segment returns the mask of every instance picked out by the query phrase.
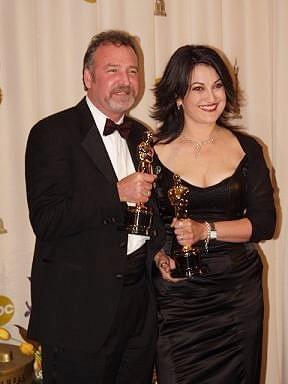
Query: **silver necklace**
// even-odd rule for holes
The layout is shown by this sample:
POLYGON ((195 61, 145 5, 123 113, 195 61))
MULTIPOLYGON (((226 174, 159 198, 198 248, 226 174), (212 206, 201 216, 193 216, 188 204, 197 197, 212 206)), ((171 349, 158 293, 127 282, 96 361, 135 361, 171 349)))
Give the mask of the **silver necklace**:
POLYGON ((191 145, 192 147, 192 149, 195 154, 195 158, 197 158, 200 154, 202 147, 208 144, 213 144, 215 140, 215 137, 211 135, 210 136, 209 138, 201 141, 198 141, 184 135, 183 135, 179 138, 181 143, 187 143, 191 145))

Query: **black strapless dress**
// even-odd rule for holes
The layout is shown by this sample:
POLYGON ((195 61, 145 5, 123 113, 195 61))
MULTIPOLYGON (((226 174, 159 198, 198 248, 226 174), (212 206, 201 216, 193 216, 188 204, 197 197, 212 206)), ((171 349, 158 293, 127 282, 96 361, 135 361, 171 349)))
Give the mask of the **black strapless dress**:
MULTIPOLYGON (((209 244, 209 252, 205 253, 203 245, 197 244, 203 249, 202 262, 206 267, 207 271, 205 275, 176 283, 171 283, 163 280, 155 268, 154 280, 158 309, 159 336, 157 358, 158 384, 255 384, 259 383, 261 353, 263 310, 262 283, 262 263, 254 243, 232 243, 217 241, 213 244, 209 244)), ((245 205, 247 162, 246 154, 232 176, 213 186, 202 188, 194 186, 183 180, 182 183, 189 188, 189 216, 195 220, 218 221, 239 219, 245 215, 245 205)), ((156 193, 161 215, 167 229, 167 241, 165 249, 168 254, 177 242, 169 226, 174 213, 167 197, 168 190, 173 184, 173 173, 162 164, 156 155, 154 167, 158 167, 158 182, 156 193)))

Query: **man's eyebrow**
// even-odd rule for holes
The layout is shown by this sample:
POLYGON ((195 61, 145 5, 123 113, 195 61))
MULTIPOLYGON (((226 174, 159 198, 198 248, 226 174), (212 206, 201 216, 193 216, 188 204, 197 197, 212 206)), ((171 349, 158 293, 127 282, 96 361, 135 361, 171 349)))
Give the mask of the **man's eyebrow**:
POLYGON ((120 65, 119 64, 107 63, 107 65, 106 63, 104 67, 119 67, 120 65))
MULTIPOLYGON (((120 64, 106 63, 108 64, 104 65, 104 68, 115 67, 121 67, 121 66, 120 64)), ((138 70, 139 68, 139 66, 137 65, 132 65, 127 68, 133 68, 138 70)))

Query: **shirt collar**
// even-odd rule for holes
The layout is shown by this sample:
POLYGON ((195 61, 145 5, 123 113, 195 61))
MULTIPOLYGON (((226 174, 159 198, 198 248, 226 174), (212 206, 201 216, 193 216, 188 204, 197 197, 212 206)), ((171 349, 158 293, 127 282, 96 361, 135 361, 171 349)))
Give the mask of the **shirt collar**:
MULTIPOLYGON (((108 119, 108 117, 99 110, 91 101, 87 95, 86 97, 86 101, 89 108, 91 112, 97 127, 101 135, 103 136, 104 126, 105 128, 106 119, 108 119)), ((120 124, 122 123, 124 119, 124 114, 117 123, 116 121, 116 124, 120 124)))

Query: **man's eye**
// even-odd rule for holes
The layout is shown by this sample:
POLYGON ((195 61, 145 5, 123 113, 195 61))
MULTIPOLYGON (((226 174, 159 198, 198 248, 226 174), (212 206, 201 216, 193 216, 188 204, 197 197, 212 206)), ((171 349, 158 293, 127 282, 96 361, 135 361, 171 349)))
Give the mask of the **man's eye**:
POLYGON ((117 68, 111 68, 107 70, 107 72, 112 73, 116 73, 117 72, 117 68))

